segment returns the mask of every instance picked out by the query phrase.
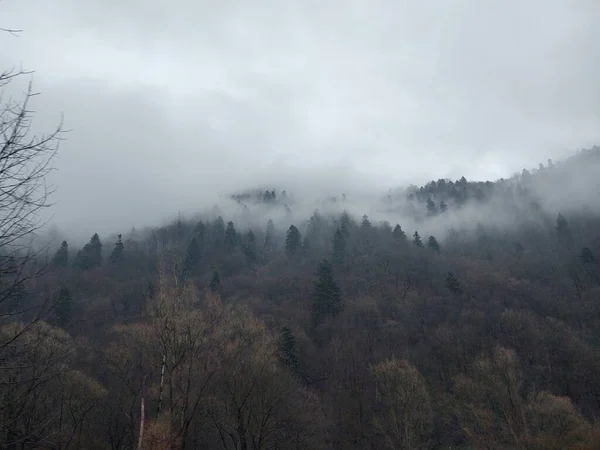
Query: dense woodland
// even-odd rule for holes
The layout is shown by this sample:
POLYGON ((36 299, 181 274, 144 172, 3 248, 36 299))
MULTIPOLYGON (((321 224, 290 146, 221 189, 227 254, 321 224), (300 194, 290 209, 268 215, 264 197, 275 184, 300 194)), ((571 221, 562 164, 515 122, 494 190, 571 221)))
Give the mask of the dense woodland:
MULTIPOLYGON (((382 204, 418 225, 414 228, 345 213, 315 212, 308 220, 294 219, 291 195, 274 189, 232 196, 248 210, 258 203, 286 209, 291 225, 279 226, 266 215, 260 228, 234 222, 217 211, 194 220, 181 217, 165 226, 130 232, 111 240, 94 234, 82 248, 71 248, 68 238, 46 258, 39 252, 27 266, 10 265, 10 255, 2 272, 2 323, 0 330, 0 440, 4 448, 87 449, 394 449, 456 448, 499 449, 600 449, 600 267, 600 211, 593 202, 599 189, 588 182, 588 198, 578 189, 566 195, 567 203, 554 202, 543 192, 560 192, 585 169, 599 176, 600 148, 596 148, 496 183, 440 180, 382 197, 382 204), (465 210, 462 225, 442 227, 444 215, 458 215, 465 210), (487 210, 488 221, 470 220, 472 210, 487 210), (438 236, 424 233, 430 223, 437 223, 438 236), (19 275, 20 283, 6 283, 19 275)), ((344 196, 330 201, 351 201, 344 196)))

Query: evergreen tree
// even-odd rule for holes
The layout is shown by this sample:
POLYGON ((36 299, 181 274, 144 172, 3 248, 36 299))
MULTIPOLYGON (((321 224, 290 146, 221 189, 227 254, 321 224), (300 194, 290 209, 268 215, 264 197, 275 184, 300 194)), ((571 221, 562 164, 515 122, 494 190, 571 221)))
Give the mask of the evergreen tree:
POLYGON ((78 251, 74 263, 75 266, 83 270, 88 270, 100 266, 102 263, 102 245, 99 237, 97 233, 95 233, 87 244, 82 249, 78 251))
POLYGON ((334 317, 338 315, 342 310, 341 291, 334 276, 333 267, 325 258, 320 264, 317 273, 317 279, 315 284, 311 309, 313 324, 315 326, 319 325, 327 316, 334 317))
POLYGON ((278 350, 279 361, 293 373, 298 373, 299 365, 299 359, 296 339, 292 331, 289 327, 285 326, 281 328, 278 350))
POLYGON ((450 291, 451 292, 456 295, 460 294, 462 292, 462 288, 459 281, 455 275, 451 272, 448 272, 447 276, 446 277, 446 286, 450 291))
POLYGON ((190 275, 194 268, 197 266, 201 259, 201 250, 196 237, 193 237, 189 243, 186 252, 183 264, 182 272, 182 276, 185 278, 190 275))
POLYGON ((52 260, 52 265, 56 267, 67 267, 69 255, 68 250, 68 245, 67 241, 63 241, 60 247, 56 252, 52 260))
POLYGON ((444 213, 445 212, 446 212, 448 207, 444 200, 443 199, 440 203, 439 208, 440 212, 444 213))
POLYGON ((221 289, 221 280, 219 271, 216 267, 213 271, 212 277, 210 282, 209 285, 211 292, 215 293, 219 293, 221 289))
POLYGON ((403 242, 406 241, 406 235, 399 224, 397 224, 394 228, 392 234, 395 240, 399 242, 403 242))
POLYGON ((435 203, 431 198, 432 197, 428 197, 426 202, 427 204, 427 210, 429 215, 434 215, 438 213, 437 207, 435 203))
POLYGON ((233 222, 229 221, 227 224, 227 227, 225 231, 225 239, 224 241, 225 245, 225 249, 227 252, 231 252, 235 249, 237 242, 237 233, 233 222))
POLYGON ((413 243, 418 247, 423 247, 424 245, 422 241, 418 232, 416 230, 413 236, 413 243))
POLYGON ((583 247, 580 253, 580 258, 581 262, 585 265, 594 264, 596 263, 596 259, 592 251, 587 247, 583 247))
POLYGON ((211 229, 210 237, 213 245, 219 249, 220 249, 223 243, 225 234, 225 224, 223 218, 219 215, 212 224, 211 229))
POLYGON ((267 224, 265 236, 264 247, 266 251, 270 252, 276 250, 275 233, 275 229, 273 221, 269 219, 267 224))
POLYGON ((69 290, 63 287, 59 291, 55 301, 54 310, 57 323, 59 327, 63 328, 67 326, 70 322, 72 318, 72 310, 73 304, 71 295, 69 290))
POLYGON ((437 252, 440 252, 440 247, 439 243, 435 237, 433 236, 429 236, 428 241, 428 247, 433 250, 437 252))
POLYGON ((339 264, 343 263, 346 256, 346 247, 347 241, 345 235, 339 227, 334 234, 333 243, 333 261, 335 264, 339 264))
POLYGON ((202 246, 204 245, 206 234, 206 228, 205 224, 201 221, 199 221, 196 226, 194 232, 194 234, 196 238, 199 245, 202 246))
POLYGON ((572 243, 572 236, 569 225, 565 217, 560 213, 559 213, 557 217, 556 224, 556 231, 559 241, 565 245, 570 246, 572 243))
POLYGON ((251 230, 246 234, 243 246, 243 251, 247 258, 249 262, 254 262, 257 260, 257 256, 256 239, 254 234, 252 230, 251 230))
POLYGON ((364 228, 369 228, 371 227, 371 223, 367 215, 363 215, 362 219, 361 226, 364 230, 364 228))
POLYGON ((296 254, 298 249, 300 248, 301 240, 301 236, 300 232, 296 226, 291 225, 288 230, 286 235, 285 246, 285 250, 288 256, 292 256, 296 254))
POLYGON ((122 242, 122 236, 123 235, 119 234, 118 239, 112 252, 110 256, 110 260, 114 263, 121 261, 124 257, 124 245, 122 242))

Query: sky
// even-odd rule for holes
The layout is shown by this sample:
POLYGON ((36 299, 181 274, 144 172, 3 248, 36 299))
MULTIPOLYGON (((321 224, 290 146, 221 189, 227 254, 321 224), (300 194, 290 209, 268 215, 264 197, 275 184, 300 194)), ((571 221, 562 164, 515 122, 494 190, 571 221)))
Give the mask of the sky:
MULTIPOLYGON (((18 37, 0 33, 0 67, 21 66, 34 71, 36 131, 50 131, 63 114, 65 127, 70 130, 62 144, 51 180, 57 187, 52 210, 54 224, 89 231, 147 225, 181 211, 192 211, 236 189, 257 184, 338 192, 389 188, 441 178, 496 179, 600 143, 600 2, 593 0, 466 0, 440 1, 376 0, 218 1, 194 0, 0 0, 0 27, 23 30, 18 37)), ((15 83, 10 94, 19 94, 15 83)))

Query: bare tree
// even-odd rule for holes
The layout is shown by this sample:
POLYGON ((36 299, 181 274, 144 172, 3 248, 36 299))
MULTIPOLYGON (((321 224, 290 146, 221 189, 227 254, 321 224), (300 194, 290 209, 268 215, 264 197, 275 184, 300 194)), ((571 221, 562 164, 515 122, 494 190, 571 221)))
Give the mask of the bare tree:
MULTIPOLYGON (((33 322, 39 319, 47 303, 34 305, 20 301, 27 281, 38 276, 43 268, 39 258, 40 254, 33 249, 32 243, 37 231, 45 224, 39 214, 41 210, 51 205, 50 198, 53 188, 47 184, 47 176, 52 169, 52 163, 58 149, 58 144, 63 133, 62 122, 49 134, 35 134, 32 129, 34 112, 30 107, 31 100, 37 95, 32 89, 31 80, 21 99, 15 100, 8 92, 7 86, 22 77, 28 76, 31 72, 13 68, 0 72, 0 321, 5 322, 11 321, 25 313, 33 314, 26 321, 33 322)), ((1 29, 7 33, 17 36, 18 30, 1 29)), ((3 347, 11 342, 0 342, 0 352, 3 347)))

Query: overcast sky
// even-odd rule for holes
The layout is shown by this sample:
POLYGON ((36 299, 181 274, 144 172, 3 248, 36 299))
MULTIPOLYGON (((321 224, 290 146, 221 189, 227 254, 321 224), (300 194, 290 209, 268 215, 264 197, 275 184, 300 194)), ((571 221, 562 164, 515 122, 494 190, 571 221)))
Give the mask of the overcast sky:
POLYGON ((600 3, 596 0, 449 0, 445 1, 359 0, 127 0, 0 0, 0 27, 23 29, 19 38, 0 34, 0 67, 20 65, 35 71, 37 124, 40 129, 50 129, 64 112, 66 128, 72 129, 62 147, 53 180, 59 189, 54 210, 57 223, 87 227, 140 226, 179 210, 189 210, 219 193, 257 182, 324 185, 389 187, 441 177, 494 179, 600 142, 600 3))

